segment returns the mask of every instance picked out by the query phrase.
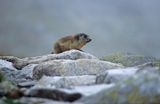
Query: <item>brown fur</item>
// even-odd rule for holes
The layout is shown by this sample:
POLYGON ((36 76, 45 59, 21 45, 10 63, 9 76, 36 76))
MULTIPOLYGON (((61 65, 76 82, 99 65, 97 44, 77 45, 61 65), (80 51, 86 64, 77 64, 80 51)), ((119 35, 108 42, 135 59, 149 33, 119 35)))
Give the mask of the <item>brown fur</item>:
POLYGON ((91 41, 91 40, 88 35, 87 35, 83 33, 77 33, 79 34, 67 36, 60 39, 54 44, 54 53, 60 53, 68 50, 75 49, 79 50, 85 45, 89 42, 91 41))

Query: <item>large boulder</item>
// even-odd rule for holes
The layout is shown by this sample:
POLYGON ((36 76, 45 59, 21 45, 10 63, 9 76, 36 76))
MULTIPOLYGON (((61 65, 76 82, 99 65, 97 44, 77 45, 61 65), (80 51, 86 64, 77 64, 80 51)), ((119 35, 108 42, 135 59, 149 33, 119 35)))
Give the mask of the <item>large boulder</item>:
POLYGON ((83 98, 79 100, 79 102, 83 102, 85 104, 159 104, 160 100, 160 74, 159 70, 155 70, 151 72, 149 72, 145 70, 146 71, 141 71, 141 72, 135 75, 127 80, 121 82, 115 86, 109 89, 104 90, 100 92, 97 94, 86 97, 83 98))
POLYGON ((96 74, 104 72, 105 70, 117 68, 122 68, 123 66, 119 64, 115 64, 110 62, 98 60, 96 59, 79 59, 77 60, 60 60, 48 61, 40 64, 34 68, 33 73, 33 77, 36 79, 40 79, 43 75, 50 76, 68 76, 85 75, 96 75, 96 74))
POLYGON ((21 69, 25 66, 26 66, 30 64, 39 64, 43 62, 46 62, 52 60, 67 59, 73 60, 80 59, 99 59, 94 56, 88 53, 83 52, 78 50, 69 50, 71 51, 67 51, 59 54, 50 54, 41 56, 31 57, 22 58, 22 59, 12 56, 0 56, 0 59, 9 61, 13 63, 14 67, 18 68, 16 69, 21 69))

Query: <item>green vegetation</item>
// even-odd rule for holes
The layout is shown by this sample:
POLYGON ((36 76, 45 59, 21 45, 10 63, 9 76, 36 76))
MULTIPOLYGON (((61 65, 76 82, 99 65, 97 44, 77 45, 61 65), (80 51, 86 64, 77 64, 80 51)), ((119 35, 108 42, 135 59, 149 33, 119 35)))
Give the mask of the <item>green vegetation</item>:
POLYGON ((120 63, 124 65, 125 63, 124 64, 125 60, 125 57, 124 59, 123 54, 119 53, 115 53, 107 56, 102 57, 101 60, 108 61, 115 63, 120 63))
POLYGON ((23 104, 18 101, 19 100, 5 98, 4 100, 3 98, 3 102, 6 104, 23 104))
POLYGON ((160 60, 156 60, 158 61, 154 62, 154 65, 158 67, 159 67, 160 70, 160 60))
POLYGON ((158 60, 154 57, 149 56, 137 55, 132 54, 118 53, 113 53, 115 54, 108 55, 101 58, 101 60, 108 61, 115 63, 119 63, 127 67, 130 67, 139 65, 150 62, 157 63, 154 65, 159 66, 160 66, 160 61, 156 61, 158 60))
POLYGON ((2 73, 0 71, 0 82, 4 81, 5 79, 2 73))

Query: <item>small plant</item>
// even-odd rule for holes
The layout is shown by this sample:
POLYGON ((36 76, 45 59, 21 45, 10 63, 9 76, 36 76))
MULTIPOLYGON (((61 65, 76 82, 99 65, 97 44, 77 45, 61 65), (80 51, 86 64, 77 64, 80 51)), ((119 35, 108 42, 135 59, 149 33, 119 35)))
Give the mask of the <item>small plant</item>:
POLYGON ((0 71, 0 82, 4 81, 5 79, 2 73, 0 71))
POLYGON ((18 101, 19 100, 5 98, 4 100, 3 98, 3 102, 6 104, 23 104, 18 101))
POLYGON ((124 60, 123 55, 120 53, 115 53, 110 55, 100 58, 103 59, 101 60, 113 62, 116 63, 122 63, 124 60))
POLYGON ((160 70, 160 60, 158 60, 155 62, 155 66, 157 66, 160 70))

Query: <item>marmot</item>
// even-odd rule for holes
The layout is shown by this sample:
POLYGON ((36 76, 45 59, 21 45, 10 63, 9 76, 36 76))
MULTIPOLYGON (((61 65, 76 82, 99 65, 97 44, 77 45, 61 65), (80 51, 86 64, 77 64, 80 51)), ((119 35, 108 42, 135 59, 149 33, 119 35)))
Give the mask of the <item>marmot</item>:
POLYGON ((78 33, 78 34, 67 36, 60 39, 54 44, 54 51, 51 53, 57 53, 55 54, 63 52, 68 50, 75 49, 82 51, 81 48, 89 42, 91 41, 91 40, 88 35, 87 35, 84 33, 78 33))

